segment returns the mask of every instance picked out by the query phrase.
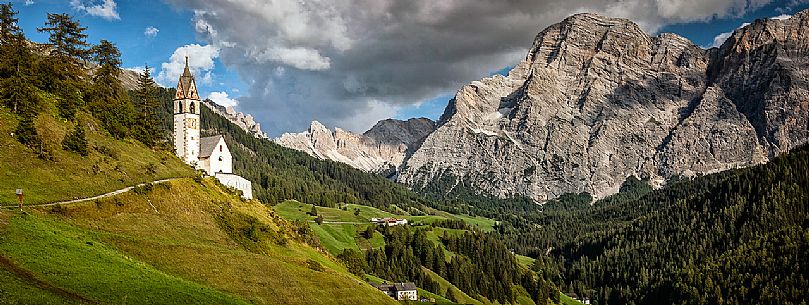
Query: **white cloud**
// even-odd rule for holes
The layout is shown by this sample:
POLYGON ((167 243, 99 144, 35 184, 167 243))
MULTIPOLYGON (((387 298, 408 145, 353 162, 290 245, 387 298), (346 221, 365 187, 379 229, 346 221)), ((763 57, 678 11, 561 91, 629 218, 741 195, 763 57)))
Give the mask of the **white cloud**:
POLYGON ((171 56, 169 61, 161 64, 161 69, 155 80, 159 83, 166 87, 173 87, 184 70, 186 57, 188 57, 189 68, 194 75, 198 83, 207 84, 211 84, 213 77, 214 60, 219 56, 220 49, 211 45, 202 46, 197 44, 191 44, 177 48, 171 56))
POLYGON ((144 31, 144 35, 148 37, 152 37, 152 38, 157 36, 159 32, 159 28, 158 30, 157 28, 152 26, 148 26, 144 31))
POLYGON ((393 105, 376 100, 373 100, 368 103, 368 106, 362 109, 362 113, 363 119, 358 119, 355 117, 349 117, 336 121, 334 125, 335 127, 339 127, 348 130, 358 132, 363 132, 368 130, 380 120, 391 118, 395 116, 401 107, 396 105, 393 105))
POLYGON ((36 3, 32 0, 25 0, 24 3, 25 6, 29 6, 34 4, 36 3))
POLYGON ((276 47, 251 55, 254 57, 260 62, 264 63, 268 61, 274 61, 281 64, 286 65, 303 70, 324 70, 330 68, 330 60, 321 56, 318 50, 310 49, 301 47, 293 48, 282 48, 276 47))
POLYGON ((721 47, 721 46, 732 34, 732 32, 726 32, 718 34, 715 38, 714 37, 713 44, 709 47, 721 47))
MULTIPOLYGON (((134 66, 136 67, 123 68, 126 70, 132 71, 140 74, 144 72, 145 68, 144 66, 134 66)), ((150 70, 151 72, 151 69, 150 70)))
POLYGON ((652 35, 664 25, 739 16, 766 5, 771 0, 726 0, 706 1, 684 0, 510 0, 506 6, 502 0, 410 0, 406 1, 388 0, 282 0, 266 1, 244 0, 166 0, 178 7, 194 11, 193 23, 198 35, 221 51, 221 62, 236 71, 249 88, 240 94, 239 108, 253 114, 271 134, 303 130, 314 120, 360 132, 362 127, 372 125, 380 115, 391 115, 397 110, 446 92, 458 90, 462 85, 485 76, 491 71, 514 65, 523 58, 538 32, 572 14, 584 11, 631 19, 652 35))
POLYGON ((210 92, 207 98, 211 100, 215 103, 219 105, 227 107, 231 106, 234 107, 238 105, 239 101, 235 99, 230 98, 228 94, 225 92, 210 92))
POLYGON ((84 0, 71 0, 70 4, 74 9, 85 12, 90 15, 100 17, 109 20, 120 20, 120 17, 117 11, 117 3, 113 0, 104 0, 103 3, 97 4, 96 5, 94 1, 86 5, 84 0))
POLYGON ((771 19, 780 20, 784 20, 788 19, 792 17, 792 15, 786 14, 781 14, 781 15, 770 18, 771 19))

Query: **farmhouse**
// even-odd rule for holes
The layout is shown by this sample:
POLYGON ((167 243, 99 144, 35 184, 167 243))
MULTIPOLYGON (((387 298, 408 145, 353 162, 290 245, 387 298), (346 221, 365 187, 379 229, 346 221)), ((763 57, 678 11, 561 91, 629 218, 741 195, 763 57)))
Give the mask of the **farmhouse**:
POLYGON ((390 226, 404 225, 408 224, 408 220, 406 219, 398 219, 393 217, 390 217, 386 218, 372 218, 370 222, 381 225, 390 226))
POLYGON ((418 300, 417 288, 414 283, 410 282, 405 283, 382 284, 374 286, 376 287, 391 297, 397 300, 410 300, 414 301, 418 300))
POLYGON ((174 142, 176 155, 189 164, 211 176, 215 177, 223 184, 240 190, 244 199, 252 199, 252 185, 250 181, 232 173, 233 159, 228 147, 222 135, 200 138, 200 111, 201 105, 194 78, 188 66, 188 58, 186 57, 185 69, 178 82, 176 94, 174 100, 174 142))

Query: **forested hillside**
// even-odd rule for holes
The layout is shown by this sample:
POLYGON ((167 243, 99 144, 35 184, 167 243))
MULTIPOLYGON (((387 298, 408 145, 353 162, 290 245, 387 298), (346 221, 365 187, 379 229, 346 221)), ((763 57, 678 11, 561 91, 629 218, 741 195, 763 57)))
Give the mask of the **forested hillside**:
MULTIPOLYGON (((809 237, 809 150, 806 146, 768 164, 746 169, 729 171, 692 180, 676 182, 666 189, 631 198, 613 199, 598 203, 591 208, 572 212, 580 227, 588 228, 589 232, 576 234, 550 255, 560 260, 564 281, 580 292, 591 295, 605 304, 659 304, 661 300, 671 303, 696 304, 800 304, 809 298, 809 261, 807 257, 809 237)), ((550 227, 538 230, 538 234, 550 233, 559 228, 550 227)))
POLYGON ((423 198, 404 187, 379 176, 361 171, 341 163, 316 159, 302 152, 282 147, 266 139, 255 138, 225 118, 215 114, 209 108, 203 107, 201 116, 203 135, 223 134, 231 149, 234 159, 234 172, 253 182, 254 196, 263 202, 273 204, 292 199, 324 206, 334 207, 338 203, 354 203, 372 206, 391 211, 395 206, 402 209, 418 208, 427 203, 423 198))
MULTIPOLYGON (((536 265, 564 290, 591 297, 600 304, 757 304, 799 304, 809 298, 809 269, 807 255, 809 242, 809 147, 803 147, 763 165, 690 179, 675 179, 662 190, 653 190, 646 182, 630 177, 618 193, 590 205, 591 197, 587 194, 568 194, 539 207, 523 199, 501 200, 480 197, 461 184, 444 197, 455 196, 451 200, 475 203, 458 205, 456 210, 485 215, 497 215, 502 220, 495 233, 520 252, 538 258, 536 265)), ((433 184, 428 189, 436 198, 441 185, 433 184)))

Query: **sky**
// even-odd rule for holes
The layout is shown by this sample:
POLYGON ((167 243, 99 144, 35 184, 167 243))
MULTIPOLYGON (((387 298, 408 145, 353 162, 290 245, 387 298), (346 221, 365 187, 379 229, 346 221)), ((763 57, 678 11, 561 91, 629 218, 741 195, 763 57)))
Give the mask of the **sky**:
POLYGON ((88 42, 93 43, 105 39, 115 43, 122 52, 123 68, 141 71, 148 64, 159 85, 175 87, 187 55, 202 97, 252 115, 271 136, 304 130, 316 119, 331 128, 338 127, 356 132, 364 132, 380 119, 425 117, 437 120, 456 91, 469 82, 495 74, 504 74, 523 58, 538 32, 572 14, 590 12, 633 20, 651 35, 672 31, 705 48, 719 45, 737 28, 758 18, 784 18, 809 7, 809 0, 599 0, 313 0, 12 0, 22 28, 30 40, 46 43, 48 34, 36 32, 45 23, 47 13, 69 13, 87 27, 88 42))

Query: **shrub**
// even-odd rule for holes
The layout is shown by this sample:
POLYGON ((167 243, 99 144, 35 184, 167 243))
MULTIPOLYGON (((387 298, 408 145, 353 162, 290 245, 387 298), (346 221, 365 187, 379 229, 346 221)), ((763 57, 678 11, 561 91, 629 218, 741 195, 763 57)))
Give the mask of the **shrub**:
POLYGON ((82 156, 88 156, 88 146, 85 132, 83 128, 79 125, 77 125, 72 132, 67 135, 62 142, 63 148, 66 150, 78 153, 82 156))
POLYGON ((156 165, 153 163, 149 163, 146 167, 146 174, 151 176, 155 176, 157 173, 156 169, 156 165))
POLYGON ((325 268, 318 262, 310 258, 311 259, 307 259, 306 263, 308 268, 315 271, 321 272, 325 271, 325 268))
POLYGON ((134 187, 133 190, 133 192, 139 195, 145 195, 151 193, 153 189, 153 184, 151 183, 146 183, 146 184, 134 187))
POLYGON ((113 149, 106 146, 100 145, 102 146, 95 146, 94 148, 100 153, 115 160, 119 160, 119 154, 114 150, 113 149))

